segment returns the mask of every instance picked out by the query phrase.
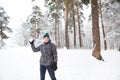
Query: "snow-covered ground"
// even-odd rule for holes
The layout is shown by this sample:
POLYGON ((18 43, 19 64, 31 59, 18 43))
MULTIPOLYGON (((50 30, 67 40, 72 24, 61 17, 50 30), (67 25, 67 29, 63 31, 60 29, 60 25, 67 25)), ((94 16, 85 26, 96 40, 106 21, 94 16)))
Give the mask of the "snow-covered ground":
MULTIPOLYGON (((57 80, 120 80, 120 52, 116 51, 108 50, 110 51, 102 51, 102 55, 105 60, 105 62, 99 61, 95 59, 95 58, 91 56, 91 50, 72 50, 60 49, 62 50, 58 50, 58 69, 56 72, 56 74, 57 80)), ((16 48, 12 48, 0 50, 0 80, 40 80, 39 67, 39 62, 40 54, 39 52, 35 53, 33 53, 30 47, 20 47, 16 48)), ((46 75, 46 80, 51 80, 48 73, 46 75)))

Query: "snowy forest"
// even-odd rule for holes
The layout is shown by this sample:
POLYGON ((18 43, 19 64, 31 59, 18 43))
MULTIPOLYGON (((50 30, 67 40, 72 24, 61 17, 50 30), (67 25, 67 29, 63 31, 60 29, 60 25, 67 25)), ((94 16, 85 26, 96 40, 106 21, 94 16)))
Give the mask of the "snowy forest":
MULTIPOLYGON (((49 33, 50 39, 55 45, 57 49, 58 57, 58 69, 56 73, 57 80, 120 80, 120 62, 119 64, 120 58, 120 0, 0 0, 0 80, 40 80, 39 65, 40 54, 36 53, 35 55, 31 48, 30 43, 31 40, 34 40, 35 47, 37 47, 41 44, 44 43, 43 36, 45 33, 49 33)), ((51 80, 47 72, 46 80, 51 80)))
MULTIPOLYGON (((105 50, 112 49, 116 49, 120 51, 120 14, 120 1, 118 0, 44 0, 45 4, 44 5, 47 9, 44 15, 43 12, 42 14, 40 6, 35 4, 32 7, 32 11, 30 15, 26 16, 26 20, 21 23, 20 22, 20 27, 13 36, 8 36, 9 34, 13 34, 15 30, 12 30, 12 27, 8 25, 10 21, 10 17, 7 13, 7 11, 3 8, 5 7, 0 6, 0 50, 1 48, 9 46, 6 42, 11 41, 13 41, 9 43, 14 43, 16 47, 17 46, 27 46, 29 45, 29 41, 30 37, 35 39, 37 43, 42 41, 42 35, 47 31, 50 35, 51 40, 56 44, 57 48, 62 48, 66 47, 68 49, 94 49, 93 51, 93 55, 99 59, 101 59, 100 51, 101 49, 105 50), (86 13, 90 13, 89 14, 88 16, 83 15, 86 13), (85 12, 85 9, 89 10, 85 12), (100 54, 98 55, 95 54, 100 54)), ((31 4, 35 2, 35 0, 31 0, 31 4)))

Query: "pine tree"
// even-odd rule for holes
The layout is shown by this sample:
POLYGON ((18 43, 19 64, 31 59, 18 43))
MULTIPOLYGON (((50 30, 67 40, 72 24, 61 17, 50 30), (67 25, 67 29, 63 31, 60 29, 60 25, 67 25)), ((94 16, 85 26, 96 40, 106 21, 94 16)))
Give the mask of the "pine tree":
POLYGON ((5 11, 3 7, 0 6, 0 48, 6 44, 3 42, 3 39, 8 39, 10 37, 6 36, 8 35, 3 32, 5 31, 12 32, 12 30, 7 26, 9 22, 9 16, 8 16, 6 11, 5 11))
POLYGON ((32 31, 31 35, 34 36, 35 39, 37 38, 38 40, 39 36, 41 27, 40 25, 43 24, 43 19, 42 21, 43 15, 42 14, 39 6, 33 6, 32 10, 33 8, 33 12, 32 13, 29 17, 29 18, 28 22, 29 20, 32 26, 31 27, 31 31, 32 31), (34 32, 34 35, 33 34, 34 32))
POLYGON ((92 14, 92 27, 93 25, 92 30, 93 34, 92 32, 93 36, 93 43, 94 45, 93 54, 91 54, 99 60, 103 60, 103 59, 100 52, 101 52, 100 41, 100 37, 99 24, 99 18, 98 14, 99 16, 98 9, 98 4, 97 0, 91 0, 92 14))

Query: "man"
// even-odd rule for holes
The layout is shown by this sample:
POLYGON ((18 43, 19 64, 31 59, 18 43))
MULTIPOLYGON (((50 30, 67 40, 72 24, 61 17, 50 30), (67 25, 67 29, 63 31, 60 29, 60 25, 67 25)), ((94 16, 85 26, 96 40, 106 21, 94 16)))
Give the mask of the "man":
POLYGON ((32 50, 34 51, 32 52, 36 52, 41 51, 40 66, 40 70, 41 80, 45 80, 45 74, 47 69, 48 71, 48 72, 51 78, 51 80, 56 80, 55 73, 56 68, 57 70, 57 53, 55 45, 52 43, 49 37, 49 35, 47 32, 45 35, 44 33, 43 40, 44 38, 44 43, 37 47, 36 48, 34 44, 34 40, 31 42, 30 42, 32 50))

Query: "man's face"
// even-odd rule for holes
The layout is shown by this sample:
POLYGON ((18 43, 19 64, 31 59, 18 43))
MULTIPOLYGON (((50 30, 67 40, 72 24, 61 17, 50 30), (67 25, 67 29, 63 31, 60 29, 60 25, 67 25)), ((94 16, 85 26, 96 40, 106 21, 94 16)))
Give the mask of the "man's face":
POLYGON ((49 38, 47 37, 45 37, 44 40, 45 43, 49 41, 49 38))

